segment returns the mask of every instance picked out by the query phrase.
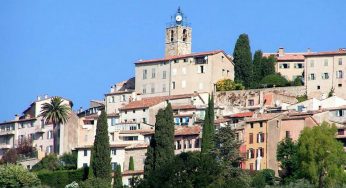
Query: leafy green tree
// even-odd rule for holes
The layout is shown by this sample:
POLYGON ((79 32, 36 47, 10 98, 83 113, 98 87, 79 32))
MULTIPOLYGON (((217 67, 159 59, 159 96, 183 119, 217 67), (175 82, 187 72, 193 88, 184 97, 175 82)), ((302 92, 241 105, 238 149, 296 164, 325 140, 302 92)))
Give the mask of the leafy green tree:
POLYGON ((298 76, 300 77, 297 77, 293 80, 292 85, 295 86, 302 86, 303 84, 302 77, 298 76))
POLYGON ((64 169, 76 169, 77 167, 77 153, 75 152, 71 152, 73 153, 64 153, 60 158, 59 156, 59 160, 64 169))
POLYGON ((121 167, 122 166, 118 165, 117 164, 116 169, 114 172, 114 177, 113 188, 122 188, 123 186, 122 180, 121 167))
POLYGON ((331 127, 328 123, 324 122, 319 126, 316 126, 312 128, 305 128, 302 133, 298 141, 298 150, 297 152, 299 164, 299 177, 306 178, 319 187, 333 187, 340 186, 345 182, 346 178, 344 169, 346 161, 345 153, 343 149, 343 144, 337 141, 335 137, 336 133, 336 128, 333 124, 331 127))
POLYGON ((216 90, 219 91, 225 91, 240 90, 244 89, 244 85, 243 87, 240 83, 236 83, 230 79, 222 79, 224 80, 219 80, 216 84, 216 90))
POLYGON ((328 97, 330 97, 334 96, 335 91, 333 90, 336 90, 332 87, 328 94, 328 97))
POLYGON ((0 168, 0 183, 1 187, 30 187, 39 186, 41 183, 35 173, 30 172, 22 166, 18 165, 9 164, 5 165, 1 165, 0 168))
POLYGON ((213 96, 208 98, 208 107, 205 112, 205 117, 203 125, 202 134, 202 143, 201 148, 202 154, 207 154, 213 149, 215 145, 214 138, 215 131, 214 122, 214 105, 213 96))
POLYGON ((129 169, 127 170, 132 170, 133 172, 134 168, 134 161, 133 156, 130 156, 129 165, 129 169))
POLYGON ((257 81, 263 80, 261 79, 265 76, 263 76, 263 70, 262 72, 263 66, 262 60, 263 58, 263 54, 261 50, 257 50, 254 55, 253 64, 253 85, 255 85, 259 82, 257 81))
POLYGON ((270 55, 269 57, 262 57, 262 78, 268 75, 276 74, 275 73, 275 69, 276 59, 274 55, 270 55))
POLYGON ((111 180, 111 167, 110 148, 108 131, 107 118, 106 114, 104 110, 102 110, 100 116, 98 117, 95 138, 92 153, 92 159, 91 166, 93 170, 94 176, 97 178, 101 178, 111 180))
POLYGON ((280 164, 282 171, 279 173, 284 183, 286 184, 295 180, 294 178, 295 172, 296 174, 299 169, 298 168, 297 150, 297 144, 294 143, 291 138, 285 138, 285 139, 279 142, 277 148, 277 152, 276 157, 280 164))
POLYGON ((245 87, 249 87, 252 81, 252 58, 249 39, 247 34, 241 34, 237 40, 234 50, 233 55, 233 60, 235 67, 235 81, 238 83, 242 83, 245 87))
POLYGON ((33 171, 46 170, 53 171, 62 169, 61 163, 60 163, 56 154, 50 154, 46 156, 42 159, 42 160, 33 166, 32 169, 33 171))
POLYGON ((269 87, 275 86, 280 87, 287 86, 288 84, 288 80, 280 75, 278 74, 273 74, 266 76, 261 80, 261 84, 264 84, 268 86, 269 87))
POLYGON ((53 97, 50 102, 51 103, 44 103, 42 106, 42 110, 40 116, 41 116, 45 119, 45 123, 47 124, 52 123, 53 125, 53 149, 55 154, 59 154, 59 136, 60 126, 61 124, 65 124, 68 120, 70 116, 71 110, 71 106, 67 105, 68 104, 63 104, 64 100, 60 97, 53 97))

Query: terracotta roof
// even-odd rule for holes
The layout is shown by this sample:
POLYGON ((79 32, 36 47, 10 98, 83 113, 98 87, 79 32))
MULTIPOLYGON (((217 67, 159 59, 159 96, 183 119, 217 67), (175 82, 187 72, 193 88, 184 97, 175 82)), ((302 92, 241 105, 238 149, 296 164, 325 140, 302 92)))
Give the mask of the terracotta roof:
POLYGON ((83 117, 87 120, 93 119, 97 119, 98 118, 98 114, 93 114, 89 115, 83 117))
POLYGON ((168 96, 161 96, 144 98, 141 100, 131 102, 124 106, 125 107, 120 108, 120 110, 127 110, 143 108, 148 108, 152 106, 156 105, 167 100, 172 100, 177 99, 186 98, 199 95, 196 93, 191 94, 176 95, 168 96))
POLYGON ((133 144, 129 146, 126 147, 125 150, 136 149, 144 149, 148 147, 148 144, 144 143, 139 143, 137 144, 133 144))
POLYGON ((122 130, 121 129, 120 134, 145 134, 143 135, 148 134, 154 134, 155 130, 153 129, 139 129, 135 130, 122 130))
POLYGON ((9 124, 19 122, 24 122, 29 121, 36 120, 36 118, 29 118, 25 119, 13 120, 9 121, 0 123, 0 125, 7 124, 9 124))
POLYGON ((144 174, 144 170, 127 170, 122 172, 122 176, 128 176, 139 175, 144 174))
POLYGON ((228 58, 226 54, 223 50, 215 50, 213 51, 201 52, 188 54, 184 55, 180 55, 168 57, 155 59, 147 60, 141 60, 135 63, 136 64, 143 64, 152 63, 163 62, 172 60, 185 58, 192 57, 208 55, 213 55, 221 52, 225 54, 227 58, 228 58))
POLYGON ((251 122, 264 121, 270 120, 280 115, 282 113, 269 113, 265 114, 254 114, 253 117, 249 118, 245 118, 246 123, 247 122, 251 122))
POLYGON ((110 93, 106 93, 105 96, 108 96, 120 94, 131 93, 135 91, 133 90, 127 90, 123 91, 115 91, 110 93))
POLYGON ((231 119, 224 117, 219 118, 215 119, 214 124, 218 124, 227 122, 231 120, 231 119))
POLYGON ((192 109, 196 109, 196 106, 192 105, 172 105, 172 109, 175 110, 183 110, 192 109))
POLYGON ((278 53, 264 53, 263 55, 264 57, 268 57, 272 55, 276 58, 278 62, 283 61, 304 61, 304 55, 308 53, 286 53, 282 56, 278 56, 278 53))
POLYGON ((201 130, 201 126, 196 125, 198 126, 193 126, 187 127, 189 126, 183 126, 175 127, 175 136, 190 135, 196 135, 200 134, 201 130))
POLYGON ((336 55, 346 55, 346 49, 344 48, 342 48, 336 51, 319 52, 315 53, 308 53, 303 56, 321 56, 336 55))
POLYGON ((106 115, 108 116, 106 117, 118 117, 119 115, 119 113, 111 113, 106 115))
POLYGON ((238 113, 229 115, 229 117, 236 118, 251 117, 252 117, 254 113, 252 112, 240 112, 242 113, 238 113))

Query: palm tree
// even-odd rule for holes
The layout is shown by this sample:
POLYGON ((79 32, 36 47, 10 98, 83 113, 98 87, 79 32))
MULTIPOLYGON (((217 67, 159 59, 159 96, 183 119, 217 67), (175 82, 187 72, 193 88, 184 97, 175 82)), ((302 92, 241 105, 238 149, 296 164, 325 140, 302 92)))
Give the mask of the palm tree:
POLYGON ((64 100, 60 97, 53 97, 50 102, 51 103, 43 103, 42 108, 40 116, 42 116, 46 124, 52 123, 53 125, 53 150, 55 154, 59 154, 59 134, 60 126, 61 124, 65 124, 68 120, 70 116, 71 111, 71 107, 70 106, 66 104, 62 104, 64 100))

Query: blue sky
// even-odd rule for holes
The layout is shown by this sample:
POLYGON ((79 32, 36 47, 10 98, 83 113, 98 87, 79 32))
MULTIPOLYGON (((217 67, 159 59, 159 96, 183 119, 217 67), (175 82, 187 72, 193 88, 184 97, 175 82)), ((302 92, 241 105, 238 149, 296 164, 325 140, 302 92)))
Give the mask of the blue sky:
POLYGON ((112 84, 134 76, 134 62, 139 59, 146 59, 162 57, 164 52, 164 31, 166 24, 179 5, 192 24, 193 32, 193 43, 192 48, 194 52, 218 49, 222 49, 231 54, 236 40, 240 33, 247 33, 250 38, 252 51, 260 49, 266 52, 274 52, 279 47, 285 47, 286 51, 305 51, 308 47, 315 51, 321 51, 334 50, 346 46, 346 16, 345 12, 346 0, 292 0, 288 1, 276 0, 206 1, 202 0, 176 1, 170 0, 120 1, 58 0, 60 1, 46 0, 36 1, 4 0, 0 2, 0 81, 0 121, 12 119, 16 113, 21 114, 38 95, 58 95, 73 100, 76 109, 81 106, 87 107, 91 99, 102 99, 112 84))

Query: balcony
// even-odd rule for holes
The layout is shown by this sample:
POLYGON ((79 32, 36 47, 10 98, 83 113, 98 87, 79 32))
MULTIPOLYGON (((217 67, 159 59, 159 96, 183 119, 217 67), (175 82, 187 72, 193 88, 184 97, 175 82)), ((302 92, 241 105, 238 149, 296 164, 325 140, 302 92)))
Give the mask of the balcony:
POLYGON ((12 137, 15 133, 15 130, 6 130, 4 131, 0 131, 0 136, 5 136, 12 135, 12 137))

